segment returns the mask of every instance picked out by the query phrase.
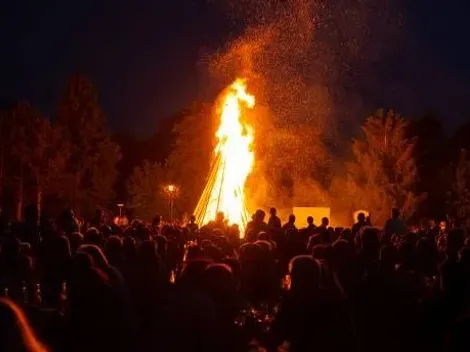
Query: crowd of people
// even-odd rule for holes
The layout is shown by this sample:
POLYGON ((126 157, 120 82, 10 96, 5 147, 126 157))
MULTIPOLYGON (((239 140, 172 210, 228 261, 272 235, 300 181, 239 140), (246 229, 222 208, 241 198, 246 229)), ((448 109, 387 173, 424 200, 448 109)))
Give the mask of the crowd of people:
POLYGON ((379 228, 372 227, 370 219, 360 213, 353 228, 331 228, 328 219, 307 219, 308 227, 298 229, 293 214, 283 226, 273 207, 268 218, 263 210, 256 211, 242 235, 237 225, 229 225, 221 213, 213 222, 199 227, 194 218, 184 225, 164 224, 158 215, 150 225, 134 219, 128 226, 108 225, 99 212, 86 224, 78 222, 70 209, 53 222, 37 215, 31 207, 22 223, 1 226, 0 276, 1 280, 0 317, 2 321, 0 344, 2 351, 234 351, 470 351, 470 243, 463 228, 437 227, 431 222, 409 232, 396 208, 387 223, 379 228))

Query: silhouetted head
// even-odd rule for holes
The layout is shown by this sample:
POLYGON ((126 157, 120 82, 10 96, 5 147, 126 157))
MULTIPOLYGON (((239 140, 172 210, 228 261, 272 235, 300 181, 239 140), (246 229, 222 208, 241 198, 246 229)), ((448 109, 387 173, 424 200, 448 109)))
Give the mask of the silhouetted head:
POLYGON ((271 209, 270 207, 270 212, 271 216, 276 216, 277 212, 276 208, 272 207, 271 209))
POLYGON ((89 228, 84 237, 84 242, 87 244, 101 245, 103 240, 101 235, 99 231, 96 228, 92 227, 93 228, 89 228))
POLYGON ((294 214, 290 214, 292 215, 289 215, 289 222, 293 224, 294 222, 295 224, 296 218, 294 214))
POLYGON ((193 223, 197 220, 196 219, 194 215, 191 215, 190 218, 190 222, 193 223))
POLYGON ((266 232, 263 231, 259 233, 257 238, 258 240, 262 240, 266 241, 269 240, 269 234, 266 232))
POLYGON ((86 253, 90 255, 93 260, 93 262, 96 266, 97 267, 102 270, 105 271, 109 268, 109 264, 107 259, 103 252, 98 246, 94 245, 86 244, 88 245, 83 245, 78 249, 78 253, 86 253))
POLYGON ((366 221, 366 217, 364 213, 362 213, 362 212, 358 214, 357 219, 358 223, 364 223, 366 221))
POLYGON ((327 217, 323 217, 322 220, 322 226, 327 227, 328 227, 329 223, 329 219, 327 217))
POLYGON ((223 212, 218 212, 215 219, 216 223, 223 223, 225 219, 225 216, 223 212))
POLYGON ((114 251, 118 251, 122 250, 123 246, 123 244, 122 239, 118 236, 117 236, 114 235, 109 237, 106 243, 106 250, 114 251))
POLYGON ((312 216, 308 216, 307 219, 308 226, 309 225, 313 225, 314 221, 314 218, 312 216))
POLYGON ((234 278, 232 273, 232 269, 227 264, 215 263, 207 266, 202 276, 204 286, 207 291, 211 296, 217 300, 222 298, 228 294, 230 294, 235 291, 236 287, 234 278))
POLYGON ((265 217, 265 212, 263 210, 259 209, 258 209, 255 214, 255 219, 260 222, 264 221, 265 217))
POLYGON ((317 261, 313 259, 311 255, 300 255, 295 257, 290 261, 289 266, 289 271, 291 279, 291 290, 295 293, 303 293, 311 291, 319 287, 320 279, 320 267, 317 261))
MULTIPOLYGON (((199 256, 192 256, 183 266, 180 277, 178 282, 184 286, 196 286, 194 287, 202 286, 204 279, 205 270, 208 265, 213 262, 209 259, 195 259, 199 256)), ((196 246, 192 247, 196 249, 196 246)))
POLYGON ((391 215, 393 219, 398 219, 400 216, 400 212, 398 208, 392 208, 391 215))
POLYGON ((316 245, 322 244, 322 240, 320 235, 319 234, 315 234, 311 236, 310 235, 307 246, 307 251, 310 253, 312 253, 313 249, 316 245))

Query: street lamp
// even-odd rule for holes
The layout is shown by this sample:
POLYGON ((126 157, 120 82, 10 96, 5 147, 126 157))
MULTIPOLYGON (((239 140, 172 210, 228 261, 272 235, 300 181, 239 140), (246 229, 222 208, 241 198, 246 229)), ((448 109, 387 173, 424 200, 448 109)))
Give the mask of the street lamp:
POLYGON ((169 210, 170 222, 172 222, 173 214, 173 199, 176 189, 175 185, 171 184, 167 186, 167 190, 169 195, 169 210))

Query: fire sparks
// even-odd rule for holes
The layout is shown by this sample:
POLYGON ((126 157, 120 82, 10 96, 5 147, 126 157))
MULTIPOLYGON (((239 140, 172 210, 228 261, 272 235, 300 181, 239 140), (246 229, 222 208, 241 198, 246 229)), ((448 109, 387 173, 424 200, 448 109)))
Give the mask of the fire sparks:
POLYGON ((244 188, 246 180, 252 169, 254 162, 254 154, 252 149, 253 137, 253 129, 241 120, 243 108, 254 108, 255 98, 247 92, 245 80, 237 79, 223 94, 218 111, 220 118, 220 125, 216 133, 218 143, 215 149, 215 156, 208 181, 195 210, 196 219, 201 224, 206 224, 216 218, 217 213, 222 212, 230 224, 238 224, 242 237, 249 218, 249 214, 246 204, 244 188))

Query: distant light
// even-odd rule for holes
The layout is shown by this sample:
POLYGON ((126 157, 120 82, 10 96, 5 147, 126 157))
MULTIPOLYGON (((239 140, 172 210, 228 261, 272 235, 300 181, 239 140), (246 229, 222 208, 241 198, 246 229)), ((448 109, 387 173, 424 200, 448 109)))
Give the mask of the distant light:
POLYGON ((124 204, 122 203, 118 203, 117 206, 120 207, 124 207, 124 204))
POLYGON ((175 190, 175 186, 171 184, 167 186, 167 188, 170 193, 174 192, 175 190))

